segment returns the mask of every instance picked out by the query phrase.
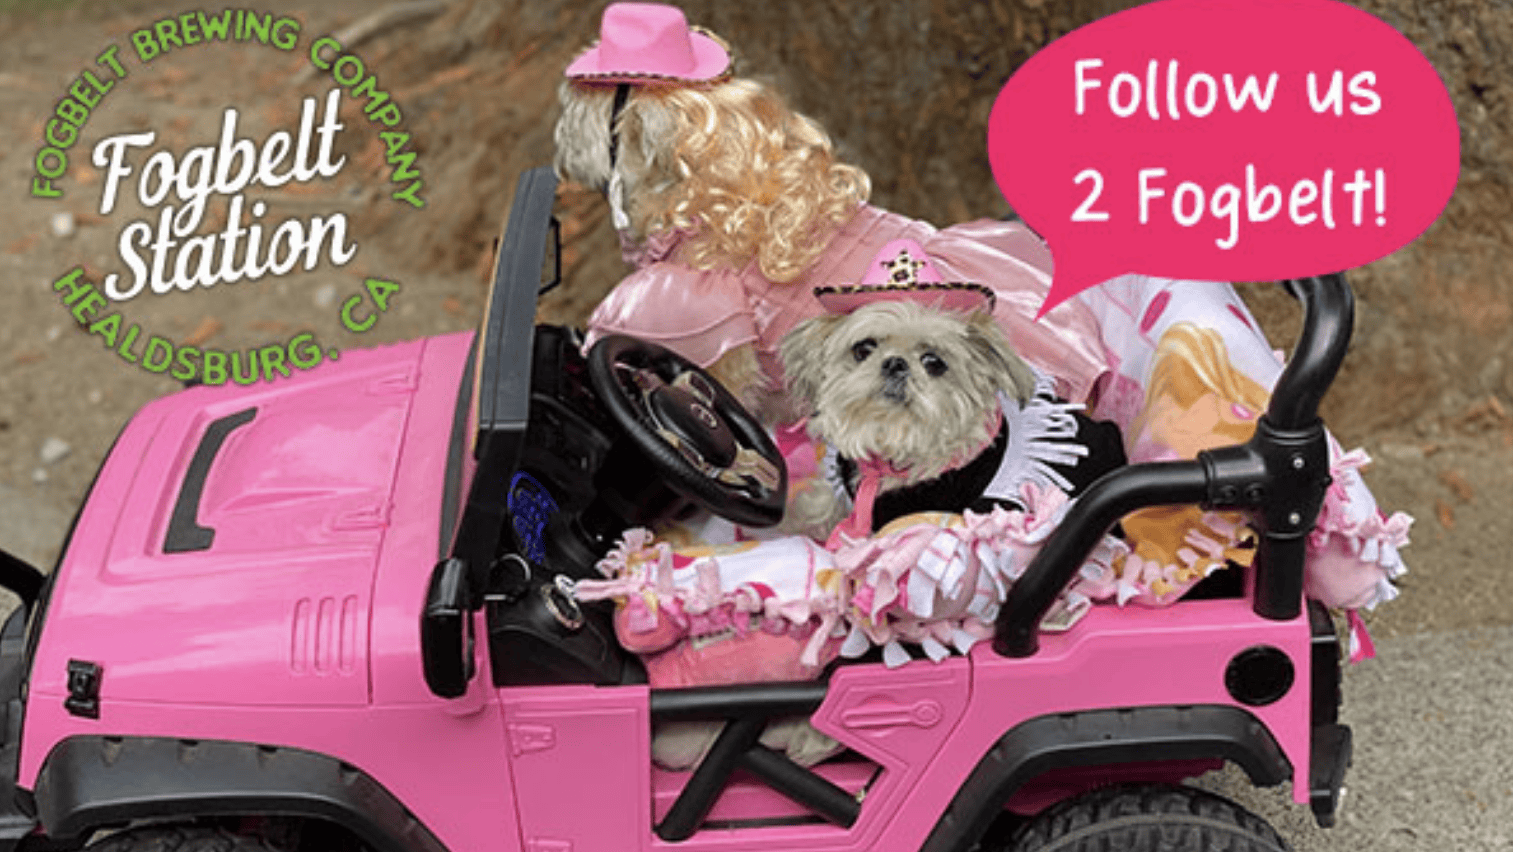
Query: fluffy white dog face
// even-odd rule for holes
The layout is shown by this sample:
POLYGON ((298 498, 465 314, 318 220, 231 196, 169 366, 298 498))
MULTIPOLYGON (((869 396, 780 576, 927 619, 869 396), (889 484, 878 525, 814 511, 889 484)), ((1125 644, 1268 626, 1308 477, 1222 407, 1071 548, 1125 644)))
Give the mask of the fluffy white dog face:
POLYGON ((783 340, 781 351, 790 392, 809 414, 810 430, 848 458, 887 460, 904 473, 904 483, 928 479, 970 459, 992 438, 998 426, 998 391, 1024 401, 1034 392, 1034 374, 1013 351, 991 316, 979 311, 968 314, 933 309, 909 301, 883 301, 866 305, 846 315, 823 315, 800 324, 783 340))

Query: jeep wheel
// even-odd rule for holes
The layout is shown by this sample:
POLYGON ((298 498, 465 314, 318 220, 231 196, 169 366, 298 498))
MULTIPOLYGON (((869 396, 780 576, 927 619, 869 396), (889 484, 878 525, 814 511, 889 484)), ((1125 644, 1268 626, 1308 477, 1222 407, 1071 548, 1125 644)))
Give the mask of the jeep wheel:
POLYGON ((87 852, 279 852, 260 837, 233 833, 222 829, 196 825, 174 826, 157 825, 112 833, 88 845, 87 852))
POLYGON ((1230 852, 1287 852, 1291 849, 1267 822, 1227 799, 1198 789, 1178 786, 1144 786, 1101 789, 1051 807, 1022 826, 1007 849, 1011 852, 1092 852, 1113 849, 1128 852, 1202 852, 1209 849, 1230 852))

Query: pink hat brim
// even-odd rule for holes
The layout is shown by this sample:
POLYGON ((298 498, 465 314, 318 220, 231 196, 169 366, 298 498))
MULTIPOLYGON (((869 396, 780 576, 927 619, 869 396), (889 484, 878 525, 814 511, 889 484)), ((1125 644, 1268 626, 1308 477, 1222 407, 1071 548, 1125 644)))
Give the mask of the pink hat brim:
POLYGON ((635 66, 613 66, 604 59, 600 44, 596 43, 571 62, 564 73, 567 78, 584 82, 625 83, 700 83, 716 81, 731 74, 732 61, 728 49, 717 36, 699 27, 690 26, 689 35, 694 59, 691 67, 684 69, 669 68, 654 57, 647 57, 635 66))
POLYGON ((814 291, 815 297, 826 311, 834 313, 849 313, 865 305, 885 301, 912 301, 927 307, 952 311, 968 312, 979 310, 991 313, 996 301, 993 291, 984 285, 968 282, 921 282, 908 285, 850 285, 817 287, 814 291))

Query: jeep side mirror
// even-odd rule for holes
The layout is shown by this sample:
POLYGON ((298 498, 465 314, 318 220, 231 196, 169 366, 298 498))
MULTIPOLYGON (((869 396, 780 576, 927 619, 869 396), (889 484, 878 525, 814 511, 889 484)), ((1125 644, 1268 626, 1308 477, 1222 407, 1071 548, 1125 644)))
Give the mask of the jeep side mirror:
POLYGON ((438 563, 431 574, 425 603, 421 617, 421 652, 425 681, 435 695, 445 698, 458 698, 466 692, 468 683, 475 673, 473 625, 467 567, 465 561, 455 558, 447 558, 438 563))

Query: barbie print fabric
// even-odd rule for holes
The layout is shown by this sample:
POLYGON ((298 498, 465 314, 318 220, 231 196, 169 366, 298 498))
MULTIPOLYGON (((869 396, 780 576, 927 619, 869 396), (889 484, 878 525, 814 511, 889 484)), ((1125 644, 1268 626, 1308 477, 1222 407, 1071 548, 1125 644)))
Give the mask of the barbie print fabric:
MULTIPOLYGON (((1200 450, 1249 440, 1283 366, 1282 355, 1271 350, 1251 314, 1230 285, 1128 275, 1083 293, 1078 299, 1096 316, 1110 370, 1101 381, 1092 415, 1115 422, 1122 429, 1131 463, 1194 458, 1200 450)), ((1310 541, 1304 592, 1329 606, 1343 609, 1370 608, 1397 595, 1391 580, 1406 571, 1398 550, 1407 544, 1411 517, 1381 512, 1359 473, 1369 459, 1361 449, 1346 453, 1330 438, 1332 483, 1310 541)), ((1159 589, 1154 602, 1174 600, 1207 571, 1218 554, 1244 546, 1248 533, 1239 514, 1203 513, 1194 507, 1142 511, 1123 522, 1135 556, 1125 567, 1130 574, 1145 577, 1145 585, 1159 589)))

